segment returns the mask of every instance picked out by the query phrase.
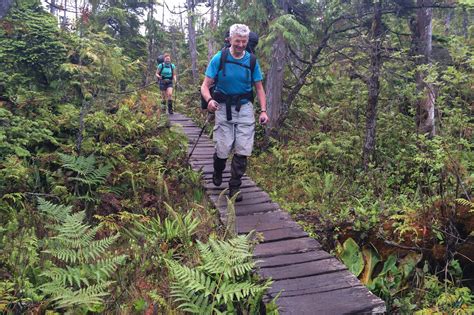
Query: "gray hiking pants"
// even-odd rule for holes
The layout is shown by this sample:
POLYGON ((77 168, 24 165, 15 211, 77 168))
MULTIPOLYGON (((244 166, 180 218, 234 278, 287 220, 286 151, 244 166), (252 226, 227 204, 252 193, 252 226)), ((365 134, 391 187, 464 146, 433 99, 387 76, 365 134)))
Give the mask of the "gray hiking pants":
POLYGON ((253 149, 255 130, 255 118, 253 104, 250 102, 242 105, 239 112, 235 111, 235 106, 232 106, 232 120, 227 122, 226 113, 226 107, 225 103, 220 103, 219 109, 215 112, 215 123, 213 135, 217 157, 221 159, 227 159, 233 148, 235 153, 244 156, 250 156, 253 149))

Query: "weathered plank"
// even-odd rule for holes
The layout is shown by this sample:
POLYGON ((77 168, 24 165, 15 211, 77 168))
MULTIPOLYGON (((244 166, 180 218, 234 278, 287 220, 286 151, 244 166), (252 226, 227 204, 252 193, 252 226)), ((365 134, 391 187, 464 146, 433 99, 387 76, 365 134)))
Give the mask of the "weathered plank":
POLYGON ((308 234, 298 227, 286 227, 288 228, 284 228, 259 232, 263 235, 263 242, 270 242, 280 240, 285 240, 295 238, 307 237, 309 235, 308 234))
POLYGON ((283 296, 278 299, 278 304, 280 308, 280 314, 298 315, 305 314, 309 315, 316 314, 326 314, 330 315, 372 313, 385 313, 385 305, 383 301, 372 294, 363 286, 354 286, 348 288, 336 289, 332 291, 314 293, 287 297, 283 296))
POLYGON ((236 229, 238 234, 244 234, 248 233, 253 230, 260 232, 279 229, 286 228, 297 227, 296 222, 292 221, 288 213, 280 210, 276 210, 278 211, 236 217, 236 229))
POLYGON ((326 274, 334 272, 346 270, 347 269, 344 265, 334 258, 330 258, 325 260, 312 261, 289 265, 285 266, 266 268, 260 268, 260 274, 266 278, 270 277, 275 280, 279 280, 308 277, 321 274, 326 274))
MULTIPOLYGON (((261 268, 266 268, 286 266, 296 264, 332 258, 333 256, 326 252, 322 250, 312 251, 303 253, 287 255, 280 255, 271 257, 261 258, 259 261, 258 266, 261 268)), ((279 231, 277 230, 269 230, 268 232, 275 231, 279 231)))
POLYGON ((332 273, 326 273, 300 278, 296 281, 293 279, 288 279, 276 280, 272 286, 273 287, 267 291, 270 296, 276 296, 279 292, 283 296, 291 296, 332 291, 339 289, 354 287, 361 285, 360 281, 353 275, 350 272, 344 271, 336 271, 336 274, 332 273))
POLYGON ((320 249, 321 245, 312 238, 306 237, 302 238, 287 240, 258 244, 255 249, 254 253, 254 257, 259 258, 268 257, 272 257, 280 255, 289 254, 300 253, 320 249))

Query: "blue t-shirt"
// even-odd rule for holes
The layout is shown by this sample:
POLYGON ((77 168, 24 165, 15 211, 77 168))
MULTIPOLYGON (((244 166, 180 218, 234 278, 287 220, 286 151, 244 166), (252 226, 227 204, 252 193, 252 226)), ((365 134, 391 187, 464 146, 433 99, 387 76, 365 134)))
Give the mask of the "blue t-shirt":
MULTIPOLYGON (((249 92, 252 90, 251 81, 251 72, 250 68, 246 68, 232 63, 225 63, 225 72, 226 76, 223 76, 223 70, 219 71, 216 90, 228 95, 237 94, 244 94, 249 92)), ((220 65, 221 51, 219 51, 211 60, 204 75, 210 78, 215 79, 217 73, 220 65)), ((250 54, 246 50, 244 56, 240 59, 234 58, 229 51, 227 55, 227 61, 237 62, 250 67, 250 54)), ((257 60, 253 75, 253 81, 255 82, 262 81, 263 79, 260 67, 257 60)))
POLYGON ((174 74, 175 66, 174 64, 170 64, 162 63, 157 65, 158 73, 159 73, 163 65, 165 66, 161 72, 161 77, 165 79, 172 79, 172 73, 174 74), (173 73, 171 69, 171 68, 172 67, 173 69, 173 73))

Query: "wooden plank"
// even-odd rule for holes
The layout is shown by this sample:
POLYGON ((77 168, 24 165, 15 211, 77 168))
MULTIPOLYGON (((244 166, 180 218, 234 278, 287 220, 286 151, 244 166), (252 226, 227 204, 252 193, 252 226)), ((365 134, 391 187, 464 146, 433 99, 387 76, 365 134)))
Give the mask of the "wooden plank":
POLYGON ((306 277, 311 276, 322 274, 326 274, 335 272, 340 271, 347 270, 347 268, 335 258, 331 258, 329 259, 306 262, 284 266, 267 268, 260 268, 259 274, 265 278, 271 278, 275 280, 289 279, 306 277))
MULTIPOLYGON (((241 205, 240 202, 237 202, 234 207, 236 216, 245 216, 250 214, 261 213, 276 211, 276 210, 280 209, 280 206, 276 203, 266 203, 247 205, 241 205)), ((245 193, 243 196, 244 196, 245 199, 245 193)), ((227 207, 222 207, 225 208, 227 207)))
MULTIPOLYGON (((228 187, 223 185, 218 188, 220 189, 212 189, 206 190, 206 193, 209 195, 219 195, 224 189, 228 189, 228 187)), ((248 187, 242 188, 240 189, 242 193, 255 192, 259 192, 263 191, 262 189, 256 186, 252 187, 248 187)))
POLYGON ((241 234, 245 234, 251 232, 249 231, 255 230, 260 232, 265 231, 285 228, 297 226, 296 222, 292 221, 288 213, 280 210, 273 212, 263 213, 245 216, 236 217, 236 225, 237 233, 241 234))
POLYGON ((276 256, 286 254, 300 253, 318 249, 322 248, 320 244, 312 238, 307 237, 305 238, 293 239, 266 243, 258 244, 254 251, 254 257, 259 258, 276 256))
POLYGON ((283 240, 295 238, 308 237, 308 234, 298 227, 288 227, 286 228, 278 229, 260 232, 263 236, 263 242, 270 242, 279 240, 283 240))
MULTIPOLYGON (((279 267, 288 265, 320 260, 325 259, 332 258, 333 256, 326 252, 322 250, 312 251, 303 253, 286 255, 282 255, 271 257, 261 258, 258 264, 259 267, 264 268, 275 267, 279 267)), ((272 230, 266 232, 277 231, 279 230, 272 230)))
MULTIPOLYGON (((267 196, 259 198, 251 198, 251 197, 253 193, 248 193, 250 194, 246 194, 244 199, 237 204, 240 206, 245 206, 250 205, 263 204, 270 203, 271 199, 267 196)), ((220 200, 216 197, 215 199, 211 198, 211 199, 215 204, 216 207, 227 206, 227 199, 220 200)))
POLYGON ((384 302, 369 292, 365 287, 357 286, 334 291, 322 292, 310 294, 286 297, 282 297, 277 301, 280 308, 280 314, 298 315, 303 314, 325 314, 332 315, 363 313, 384 313, 385 309, 384 302))
POLYGON ((363 285, 354 275, 349 272, 343 271, 339 271, 341 272, 321 274, 295 279, 289 279, 277 280, 273 283, 271 288, 267 292, 272 298, 281 292, 281 296, 291 296, 324 292, 332 291, 359 286, 363 285))

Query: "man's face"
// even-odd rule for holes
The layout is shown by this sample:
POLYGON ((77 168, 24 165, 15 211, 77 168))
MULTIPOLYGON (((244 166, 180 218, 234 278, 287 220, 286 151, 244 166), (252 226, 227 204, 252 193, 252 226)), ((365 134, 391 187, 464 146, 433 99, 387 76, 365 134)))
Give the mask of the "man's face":
POLYGON ((250 37, 246 36, 235 35, 231 37, 230 36, 230 41, 232 48, 233 46, 234 51, 238 53, 242 53, 245 49, 247 45, 249 38, 250 37))
POLYGON ((168 56, 165 57, 165 62, 168 63, 172 62, 171 61, 171 58, 168 56))

